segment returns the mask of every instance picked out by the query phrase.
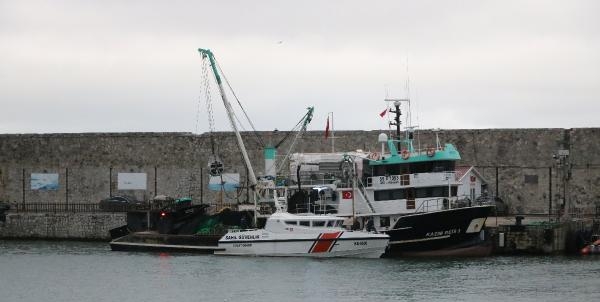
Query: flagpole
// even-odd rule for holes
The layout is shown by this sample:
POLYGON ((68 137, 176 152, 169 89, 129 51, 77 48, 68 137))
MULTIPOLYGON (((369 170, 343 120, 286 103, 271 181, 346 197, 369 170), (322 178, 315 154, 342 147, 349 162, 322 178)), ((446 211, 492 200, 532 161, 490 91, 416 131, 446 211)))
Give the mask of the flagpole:
POLYGON ((334 129, 333 116, 333 112, 329 112, 330 115, 331 113, 331 137, 332 149, 332 153, 335 153, 335 149, 334 144, 335 141, 334 136, 334 129))

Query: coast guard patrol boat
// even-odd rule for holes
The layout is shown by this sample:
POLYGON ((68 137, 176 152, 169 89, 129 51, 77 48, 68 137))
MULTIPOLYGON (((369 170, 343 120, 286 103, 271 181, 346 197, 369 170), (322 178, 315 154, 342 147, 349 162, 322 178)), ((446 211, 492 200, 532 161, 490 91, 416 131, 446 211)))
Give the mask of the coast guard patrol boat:
POLYGON ((385 234, 379 234, 361 231, 349 231, 343 228, 344 218, 337 217, 332 215, 316 215, 312 214, 298 215, 288 213, 282 208, 268 217, 264 229, 242 230, 231 230, 218 241, 219 250, 214 254, 226 255, 273 256, 331 257, 380 258, 385 251, 389 241, 389 236, 385 234))

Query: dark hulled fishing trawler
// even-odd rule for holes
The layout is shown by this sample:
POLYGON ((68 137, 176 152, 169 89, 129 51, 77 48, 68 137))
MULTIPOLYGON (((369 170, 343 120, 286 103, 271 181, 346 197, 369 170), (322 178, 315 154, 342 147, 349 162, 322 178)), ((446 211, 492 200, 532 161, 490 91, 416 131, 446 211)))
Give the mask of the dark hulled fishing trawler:
POLYGON ((396 126, 395 138, 388 139, 386 134, 378 135, 382 147, 381 152, 319 153, 294 154, 291 160, 291 170, 298 170, 296 180, 311 190, 306 205, 310 212, 334 213, 339 216, 353 217, 355 227, 366 228, 390 235, 390 244, 385 256, 420 256, 445 255, 468 256, 485 255, 491 253, 491 246, 485 242, 482 228, 493 209, 492 205, 477 204, 471 196, 458 196, 460 183, 455 170, 457 161, 461 159, 459 152, 452 144, 441 145, 437 133, 435 146, 419 149, 414 146, 413 128, 409 127, 403 133, 400 129, 401 103, 409 100, 390 100, 395 108, 388 111, 395 114, 392 124, 396 126), (318 185, 314 180, 322 180, 318 185))

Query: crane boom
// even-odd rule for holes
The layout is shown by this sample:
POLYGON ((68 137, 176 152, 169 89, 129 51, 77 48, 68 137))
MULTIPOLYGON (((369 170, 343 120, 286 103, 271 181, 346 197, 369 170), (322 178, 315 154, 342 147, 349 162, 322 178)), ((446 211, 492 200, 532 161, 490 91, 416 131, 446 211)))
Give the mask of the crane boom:
POLYGON ((291 143, 287 153, 283 159, 280 163, 276 170, 277 174, 279 174, 285 166, 286 161, 288 161, 291 153, 293 151, 296 144, 301 136, 306 132, 308 124, 312 121, 312 117, 314 112, 314 107, 307 107, 308 112, 304 115, 299 124, 301 123, 301 127, 296 134, 293 141, 291 143))
POLYGON ((232 106, 228 100, 223 88, 221 78, 217 70, 215 59, 213 53, 209 49, 205 49, 199 48, 198 50, 203 58, 208 58, 215 77, 216 81, 218 85, 220 94, 227 113, 228 118, 236 136, 237 142, 243 157, 246 166, 248 170, 248 179, 250 183, 251 188, 254 190, 257 184, 256 176, 253 169, 245 146, 238 129, 234 118, 232 106))

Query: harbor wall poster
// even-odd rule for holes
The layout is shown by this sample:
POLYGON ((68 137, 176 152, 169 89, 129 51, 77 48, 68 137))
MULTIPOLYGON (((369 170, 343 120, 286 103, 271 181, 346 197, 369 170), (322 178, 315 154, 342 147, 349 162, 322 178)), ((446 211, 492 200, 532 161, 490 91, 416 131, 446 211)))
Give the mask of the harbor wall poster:
POLYGON ((48 191, 55 191, 59 189, 59 173, 31 173, 30 182, 30 186, 31 190, 48 191))
POLYGON ((147 173, 118 173, 118 190, 147 190, 147 173))
POLYGON ((211 176, 209 180, 209 184, 208 188, 212 191, 220 191, 222 187, 222 189, 227 192, 234 191, 240 186, 240 177, 239 173, 225 173, 219 176, 211 176))

